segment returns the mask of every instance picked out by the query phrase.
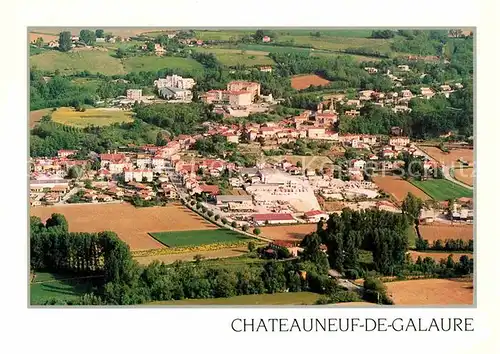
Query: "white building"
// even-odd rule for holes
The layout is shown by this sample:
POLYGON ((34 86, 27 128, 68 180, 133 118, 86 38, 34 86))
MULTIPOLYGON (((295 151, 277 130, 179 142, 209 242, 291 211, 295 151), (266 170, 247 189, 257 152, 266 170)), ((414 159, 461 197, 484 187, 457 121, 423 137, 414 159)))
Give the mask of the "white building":
POLYGON ((142 90, 140 89, 128 89, 126 92, 126 96, 128 100, 136 101, 140 101, 142 98, 142 90))
POLYGON ((194 79, 190 78, 184 78, 181 76, 176 75, 173 75, 169 76, 164 77, 166 78, 161 78, 153 82, 157 89, 160 89, 166 87, 181 89, 188 90, 193 88, 193 87, 196 83, 194 79))
POLYGON ((152 182, 153 178, 153 171, 150 169, 125 169, 124 172, 124 178, 125 182, 133 181, 142 182, 145 177, 147 181, 148 182, 152 182))

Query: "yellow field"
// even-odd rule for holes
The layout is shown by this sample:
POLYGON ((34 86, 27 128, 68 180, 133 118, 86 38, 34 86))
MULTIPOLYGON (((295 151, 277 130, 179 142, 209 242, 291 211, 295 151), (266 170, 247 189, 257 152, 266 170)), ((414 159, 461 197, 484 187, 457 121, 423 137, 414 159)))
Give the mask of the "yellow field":
POLYGON ((96 126, 105 126, 117 123, 133 122, 132 112, 125 111, 118 109, 88 109, 84 112, 79 112, 72 108, 64 107, 52 112, 52 121, 62 124, 78 127, 85 127, 93 125, 96 126))

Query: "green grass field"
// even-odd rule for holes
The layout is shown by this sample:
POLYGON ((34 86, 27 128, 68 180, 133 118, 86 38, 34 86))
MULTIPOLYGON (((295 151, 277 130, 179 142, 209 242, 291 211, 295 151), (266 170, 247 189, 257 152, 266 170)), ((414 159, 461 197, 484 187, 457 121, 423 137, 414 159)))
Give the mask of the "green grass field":
POLYGON ((123 64, 126 72, 153 71, 157 71, 168 68, 171 69, 179 69, 184 70, 199 71, 203 70, 203 66, 198 62, 191 58, 175 57, 142 56, 136 56, 124 59, 123 60, 123 64))
POLYGON ((52 121, 58 123, 71 126, 83 128, 91 125, 98 126, 105 126, 117 123, 132 122, 133 120, 131 112, 120 110, 103 109, 93 108, 88 109, 84 112, 76 112, 73 108, 63 107, 52 112, 52 121))
POLYGON ((48 273, 42 273, 36 273, 36 277, 34 281, 30 286, 30 301, 31 305, 39 305, 54 298, 62 301, 75 300, 86 293, 91 292, 93 288, 91 282, 87 279, 70 279, 72 276, 67 276, 48 273))
POLYGON ((255 50, 246 50, 223 48, 196 48, 195 51, 207 53, 213 53, 221 64, 227 66, 245 65, 246 66, 271 65, 275 64, 271 58, 267 56, 268 52, 261 51, 255 50))
MULTIPOLYGON (((268 45, 264 44, 240 44, 236 47, 241 50, 254 51, 260 51, 268 53, 310 53, 312 48, 307 48, 288 46, 277 46, 270 44, 268 45)), ((226 48, 230 49, 229 47, 226 48)))
POLYGON ((283 42, 293 40, 295 44, 312 45, 313 48, 318 49, 335 51, 339 51, 351 48, 363 48, 377 50, 383 52, 390 52, 390 41, 382 39, 357 38, 347 37, 339 37, 327 36, 321 37, 299 36, 289 35, 291 36, 280 36, 278 40, 279 42, 283 42))
POLYGON ((310 29, 305 29, 303 30, 279 30, 273 31, 279 36, 305 36, 309 37, 313 33, 320 32, 321 37, 330 37, 328 36, 337 37, 362 38, 370 38, 372 31, 371 29, 336 29, 326 30, 322 29, 318 30, 310 29))
POLYGON ((473 190, 468 189, 452 182, 444 179, 431 179, 433 180, 419 181, 412 180, 411 183, 423 191, 428 195, 435 200, 443 201, 452 198, 469 197, 473 197, 473 190))
POLYGON ((229 40, 232 38, 236 39, 244 36, 248 34, 254 34, 256 31, 248 30, 195 30, 195 38, 203 40, 229 40))
POLYGON ((122 64, 119 59, 112 57, 107 51, 92 50, 76 52, 69 52, 65 53, 54 50, 50 50, 30 57, 30 68, 35 67, 40 70, 54 72, 58 70, 63 74, 72 74, 86 70, 92 73, 101 73, 107 75, 124 74, 126 73, 122 64))
POLYGON ((182 231, 166 232, 150 233, 151 236, 168 247, 182 247, 197 246, 216 243, 234 243, 242 241, 250 241, 251 239, 243 235, 233 231, 225 229, 209 229, 207 230, 196 230, 182 231))
POLYGON ((321 295, 310 292, 290 292, 288 293, 262 294, 250 295, 244 295, 227 298, 194 299, 164 301, 153 302, 148 305, 190 306, 203 305, 312 305, 319 299, 321 295))

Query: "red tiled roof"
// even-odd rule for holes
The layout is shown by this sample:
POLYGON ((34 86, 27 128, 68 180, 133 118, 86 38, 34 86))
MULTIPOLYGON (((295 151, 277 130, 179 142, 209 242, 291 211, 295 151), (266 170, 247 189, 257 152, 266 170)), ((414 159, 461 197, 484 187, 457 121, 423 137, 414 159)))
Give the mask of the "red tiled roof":
POLYGON ((307 217, 310 217, 318 215, 325 214, 325 212, 320 210, 313 210, 311 211, 306 212, 303 214, 307 217))
POLYGON ((284 221, 288 220, 293 221, 294 219, 292 215, 290 214, 272 213, 268 213, 270 214, 254 214, 252 217, 254 221, 284 221))
POLYGON ((220 191, 218 186, 216 185, 200 185, 199 187, 202 192, 209 193, 213 195, 219 194, 220 191))

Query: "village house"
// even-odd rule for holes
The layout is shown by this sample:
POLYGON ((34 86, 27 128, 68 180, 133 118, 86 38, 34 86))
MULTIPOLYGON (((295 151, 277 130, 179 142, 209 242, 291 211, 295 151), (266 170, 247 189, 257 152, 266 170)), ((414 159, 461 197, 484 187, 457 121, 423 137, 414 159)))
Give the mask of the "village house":
POLYGON ((232 143, 238 144, 239 142, 239 135, 235 133, 229 132, 227 132, 222 134, 226 139, 227 142, 232 143))
POLYGON ((316 128, 308 128, 307 131, 307 137, 312 139, 317 138, 323 137, 325 134, 325 128, 318 128, 314 127, 316 128))
POLYGON ((57 156, 61 158, 65 158, 73 155, 77 153, 79 151, 77 150, 58 150, 57 155, 57 156))
POLYGON ((398 65, 398 69, 402 71, 408 72, 410 69, 408 65, 398 65))
POLYGON ((205 194, 209 196, 214 197, 221 193, 220 192, 219 188, 217 185, 213 185, 201 184, 200 185, 194 188, 193 189, 193 193, 196 194, 205 194))
POLYGON ((396 126, 392 127, 391 128, 391 135, 395 136, 399 136, 402 135, 403 131, 404 130, 400 127, 396 126))
POLYGON ((126 156, 123 154, 117 154, 116 152, 112 154, 108 152, 107 154, 100 154, 101 165, 101 169, 106 169, 112 174, 118 174, 122 173, 124 168, 132 166, 127 160, 126 156))
POLYGON ((126 97, 128 100, 137 101, 141 101, 142 99, 142 89, 128 89, 126 92, 126 97))
POLYGON ((397 105, 392 108, 392 109, 393 112, 398 113, 409 113, 413 110, 412 109, 405 105, 397 105))
POLYGON ((272 72, 272 66, 262 66, 258 69, 262 72, 272 72))
POLYGON ((405 146, 409 144, 410 142, 410 141, 409 137, 399 136, 397 137, 391 137, 389 140, 389 145, 394 146, 405 146))
POLYGON ((378 69, 373 67, 366 67, 363 69, 369 73, 369 74, 373 74, 378 72, 378 69))
POLYGON ((362 106, 360 100, 350 99, 351 100, 347 100, 346 105, 349 106, 355 106, 357 108, 361 108, 362 106))
POLYGON ((460 89, 464 88, 462 87, 464 86, 460 83, 456 83, 454 84, 455 88, 460 89))
POLYGON ((353 160, 352 163, 351 162, 353 168, 361 170, 362 168, 363 170, 366 164, 366 161, 359 159, 355 160, 353 160))
POLYGON ((150 167, 151 165, 151 156, 149 155, 141 154, 137 154, 135 158, 135 163, 137 167, 142 169, 143 168, 150 167))
POLYGON ((229 105, 235 107, 244 107, 248 106, 252 104, 252 93, 248 91, 238 91, 216 90, 210 90, 200 97, 202 101, 208 104, 220 104, 229 105))
POLYGON ((360 100, 370 100, 375 92, 376 91, 370 90, 362 90, 364 91, 360 91, 358 94, 360 100))
POLYGON ((360 111, 358 111, 354 109, 350 110, 348 110, 344 112, 344 115, 349 117, 353 117, 360 116, 360 111))
POLYGON ((164 196, 169 199, 177 199, 178 197, 177 191, 173 185, 169 183, 162 183, 161 185, 161 189, 163 193, 164 196))
POLYGON ((271 42, 271 38, 268 36, 263 36, 262 41, 262 42, 267 43, 271 42))
POLYGON ((260 83, 245 81, 232 81, 227 84, 227 91, 244 91, 251 92, 251 99, 252 101, 259 97, 260 95, 260 91, 261 87, 260 83))
POLYGON ((141 181, 145 180, 148 182, 152 182, 153 180, 153 171, 150 169, 133 169, 125 168, 123 172, 124 172, 124 178, 125 182, 134 181, 143 182, 141 181))
POLYGON ((435 94, 433 90, 427 87, 423 87, 419 90, 421 91, 421 95, 426 99, 429 99, 432 98, 435 94))
POLYGON ((381 157, 385 159, 391 159, 396 157, 397 153, 396 151, 388 149, 385 149, 381 151, 381 157))
POLYGON ((411 91, 409 90, 402 90, 401 93, 402 99, 407 100, 409 100, 413 98, 413 95, 411 91))
POLYGON ((348 174, 350 181, 360 181, 364 180, 363 173, 358 169, 357 169, 352 168, 348 169, 348 174))

